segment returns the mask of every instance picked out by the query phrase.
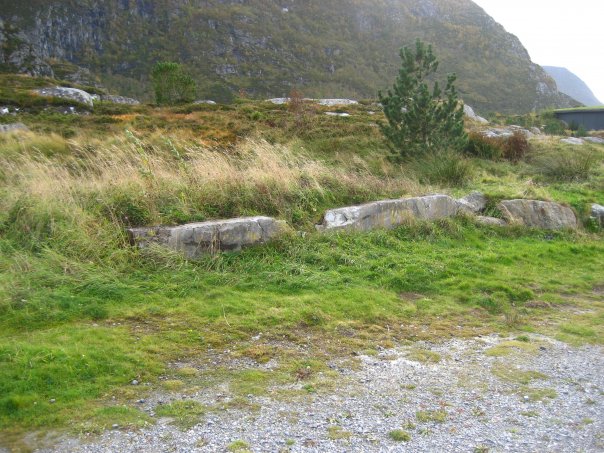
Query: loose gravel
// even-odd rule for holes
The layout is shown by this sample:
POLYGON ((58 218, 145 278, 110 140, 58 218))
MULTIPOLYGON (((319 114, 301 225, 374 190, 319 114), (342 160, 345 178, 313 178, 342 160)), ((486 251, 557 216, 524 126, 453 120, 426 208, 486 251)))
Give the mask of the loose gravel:
MULTIPOLYGON (((337 375, 332 390, 306 394, 292 393, 292 398, 247 397, 261 409, 233 409, 209 413, 194 427, 183 432, 164 417, 151 427, 135 432, 114 429, 92 439, 78 438, 66 439, 51 449, 38 451, 95 453, 100 452, 220 452, 232 451, 273 452, 589 452, 604 452, 604 349, 599 346, 574 347, 545 337, 531 336, 532 351, 509 347, 510 355, 492 356, 487 351, 511 339, 490 336, 467 340, 456 339, 437 344, 417 343, 412 346, 382 351, 376 356, 359 356, 360 365, 354 369, 344 367, 345 361, 335 361, 330 365, 337 375), (390 432, 399 429, 409 434, 410 440, 392 440, 390 432), (428 361, 418 361, 417 349, 433 351, 427 357, 428 361)), ((205 404, 215 403, 222 395, 207 391, 188 397, 205 404)), ((159 400, 166 397, 159 395, 145 400, 146 409, 153 413, 159 400)))

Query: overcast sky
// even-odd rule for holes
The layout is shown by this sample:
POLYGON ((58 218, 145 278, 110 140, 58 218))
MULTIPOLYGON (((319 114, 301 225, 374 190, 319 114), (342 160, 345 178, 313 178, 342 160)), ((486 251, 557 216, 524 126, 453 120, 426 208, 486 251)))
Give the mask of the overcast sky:
POLYGON ((473 0, 506 29, 517 36, 528 50, 533 61, 541 65, 565 67, 585 81, 600 101, 604 103, 604 0, 473 0))

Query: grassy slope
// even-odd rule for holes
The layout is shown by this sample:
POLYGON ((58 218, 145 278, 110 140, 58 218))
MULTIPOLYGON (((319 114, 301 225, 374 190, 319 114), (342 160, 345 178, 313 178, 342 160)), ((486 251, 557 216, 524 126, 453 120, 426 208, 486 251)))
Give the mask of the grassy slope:
MULTIPOLYGON (((12 445, 22 445, 23 433, 33 429, 66 428, 89 433, 113 425, 138 426, 154 421, 135 408, 134 401, 150 392, 209 386, 213 382, 229 382, 234 397, 266 391, 267 385, 305 380, 315 391, 329 385, 318 373, 328 375, 327 358, 391 346, 400 342, 490 332, 538 331, 573 342, 604 342, 604 306, 601 302, 604 246, 601 233, 558 233, 478 227, 468 219, 408 225, 387 233, 316 235, 311 226, 326 208, 385 197, 444 190, 419 184, 412 166, 397 167, 389 163, 368 105, 346 108, 354 115, 346 119, 324 116, 324 108, 309 106, 299 115, 273 105, 243 101, 231 107, 190 106, 168 109, 99 105, 93 115, 81 117, 49 113, 19 115, 34 133, 0 137, 0 422, 1 437, 12 445), (307 233, 305 239, 293 234, 270 246, 190 263, 158 249, 144 254, 125 246, 124 225, 170 223, 255 213, 279 216, 307 233), (227 350, 227 357, 248 357, 260 362, 275 358, 279 364, 276 373, 242 370, 225 372, 216 354, 227 350), (186 362, 208 370, 200 375, 189 377, 168 364, 186 362), (133 379, 150 385, 130 386, 133 379), (250 340, 261 331, 261 341, 250 340)), ((547 179, 533 157, 547 152, 550 157, 570 150, 547 140, 534 144, 531 156, 517 164, 470 159, 475 175, 466 187, 451 189, 454 194, 480 188, 493 198, 530 196, 570 203, 582 216, 588 203, 603 200, 602 146, 585 147, 598 158, 592 172, 576 180, 547 179)))

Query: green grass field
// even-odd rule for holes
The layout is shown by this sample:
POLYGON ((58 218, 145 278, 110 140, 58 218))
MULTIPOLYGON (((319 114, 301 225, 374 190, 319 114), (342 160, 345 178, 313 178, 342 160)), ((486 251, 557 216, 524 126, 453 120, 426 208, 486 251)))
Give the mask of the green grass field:
MULTIPOLYGON (((326 109, 310 105, 303 113, 255 101, 243 101, 231 106, 185 106, 167 109, 99 105, 91 116, 79 117, 51 113, 24 113, 15 118, 29 126, 32 132, 0 136, 0 437, 9 448, 31 448, 32 434, 100 432, 114 424, 136 428, 155 421, 137 408, 135 401, 155 392, 182 392, 225 381, 233 395, 263 394, 271 384, 294 382, 308 375, 307 392, 329 387, 328 359, 424 339, 434 341, 457 336, 467 337, 492 332, 539 332, 575 344, 604 342, 604 235, 587 219, 589 203, 604 202, 604 146, 586 145, 579 153, 547 136, 532 143, 530 153, 518 163, 465 157, 469 170, 460 186, 450 188, 446 179, 426 184, 421 163, 398 166, 389 161, 369 104, 346 108, 354 115, 347 119, 324 116, 326 109), (489 213, 496 214, 496 200, 519 197, 556 200, 573 206, 584 226, 579 232, 551 232, 479 226, 469 217, 431 223, 411 223, 389 232, 319 234, 313 231, 325 209, 388 197, 439 192, 461 195, 475 189, 484 191, 490 199, 489 213), (193 263, 160 248, 142 252, 128 246, 124 229, 130 225, 170 224, 252 214, 272 215, 289 221, 299 231, 265 247, 214 256, 193 263), (211 365, 217 354, 278 363, 275 372, 228 369, 228 362, 211 365), (175 362, 191 365, 175 369, 175 362)), ((172 405, 163 410, 187 427, 204 411, 229 409, 172 405)))

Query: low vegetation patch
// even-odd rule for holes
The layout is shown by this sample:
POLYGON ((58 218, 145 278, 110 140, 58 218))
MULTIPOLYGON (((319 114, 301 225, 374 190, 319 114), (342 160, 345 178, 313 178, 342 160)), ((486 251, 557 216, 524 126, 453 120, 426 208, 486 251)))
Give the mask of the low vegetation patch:
POLYGON ((332 426, 328 428, 328 435, 329 439, 333 440, 337 440, 348 439, 352 436, 351 432, 347 431, 342 428, 338 426, 332 426))
POLYGON ((411 440, 411 436, 408 432, 403 430, 397 429, 398 430, 393 430, 389 432, 389 436, 393 441, 398 442, 408 442, 411 440))
POLYGON ((493 374, 502 380, 513 383, 526 385, 536 380, 546 380, 548 376, 540 372, 529 370, 523 370, 513 365, 501 364, 493 366, 492 371, 493 374))
POLYGON ((441 409, 442 410, 424 410, 416 412, 416 418, 418 422, 423 423, 435 422, 436 423, 444 423, 446 420, 448 415, 446 411, 441 409))
POLYGON ((156 409, 156 414, 161 417, 169 417, 173 419, 173 423, 183 430, 187 430, 200 422, 202 417, 208 412, 207 408, 198 402, 191 400, 184 401, 178 401, 168 404, 159 405, 156 409))
POLYGON ((415 349, 407 354, 407 357, 412 360, 423 363, 439 363, 441 360, 441 355, 436 352, 424 349, 415 349))

